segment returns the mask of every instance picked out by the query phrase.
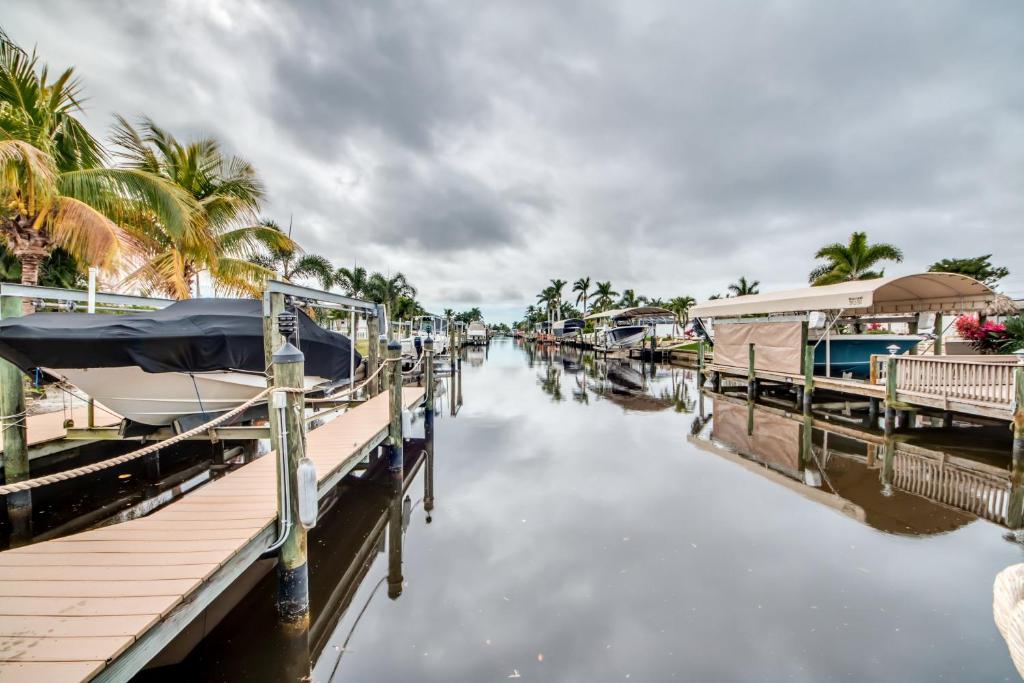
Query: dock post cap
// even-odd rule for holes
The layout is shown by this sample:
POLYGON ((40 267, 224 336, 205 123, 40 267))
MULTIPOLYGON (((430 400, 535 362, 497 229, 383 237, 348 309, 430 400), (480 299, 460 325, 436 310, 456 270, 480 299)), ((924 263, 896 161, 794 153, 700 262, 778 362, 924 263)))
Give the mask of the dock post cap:
POLYGON ((401 351, 401 344, 396 341, 389 341, 387 348, 388 351, 401 351))
POLYGON ((432 336, 428 336, 424 339, 423 343, 425 347, 428 346, 432 346, 434 342, 432 336))
POLYGON ((304 361, 304 355, 302 351, 287 340, 282 346, 277 349, 272 355, 272 363, 296 363, 304 361))

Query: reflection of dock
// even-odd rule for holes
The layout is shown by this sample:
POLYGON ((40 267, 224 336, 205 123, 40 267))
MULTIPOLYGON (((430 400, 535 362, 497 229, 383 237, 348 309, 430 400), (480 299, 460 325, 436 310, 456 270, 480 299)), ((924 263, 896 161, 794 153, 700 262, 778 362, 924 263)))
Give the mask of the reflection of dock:
POLYGON ((1014 529, 1020 525, 1020 499, 1015 495, 1010 471, 989 464, 874 433, 762 405, 727 396, 713 395, 714 402, 712 439, 734 451, 728 455, 699 437, 691 437, 692 442, 731 460, 743 460, 751 468, 814 499, 880 529, 900 533, 893 523, 906 523, 905 533, 934 533, 964 525, 976 516, 1014 529), (820 433, 817 443, 805 433, 808 428, 820 433))
MULTIPOLYGON (((216 599, 250 568, 276 534, 276 457, 263 457, 145 518, 0 553, 0 628, 0 677, 4 680, 127 680, 188 627, 204 620, 216 599)), ((319 477, 319 493, 322 498, 377 445, 384 441, 388 432, 388 396, 386 391, 309 434, 306 454, 314 461, 319 477)), ((423 398, 423 389, 405 388, 404 404, 417 405, 423 398)))

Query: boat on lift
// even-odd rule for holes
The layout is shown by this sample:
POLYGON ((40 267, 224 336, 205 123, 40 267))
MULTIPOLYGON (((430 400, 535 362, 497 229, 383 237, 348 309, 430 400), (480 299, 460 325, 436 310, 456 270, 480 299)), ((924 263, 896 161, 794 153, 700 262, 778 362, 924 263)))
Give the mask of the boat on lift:
MULTIPOLYGON (((242 405, 267 387, 262 302, 254 299, 186 299, 159 310, 116 315, 79 313, 38 313, 0 321, 0 356, 32 375, 37 369, 52 379, 71 384, 107 408, 134 422, 160 427, 190 416, 211 417, 242 405)), ((329 392, 345 384, 362 363, 361 355, 352 352, 349 337, 320 327, 307 315, 298 309, 298 340, 305 357, 304 388, 329 392)))
POLYGON ((648 335, 653 333, 656 324, 660 322, 673 322, 674 314, 670 311, 661 307, 643 306, 609 310, 590 314, 584 319, 595 322, 595 332, 585 336, 584 340, 596 349, 606 351, 625 350, 639 345, 648 335))

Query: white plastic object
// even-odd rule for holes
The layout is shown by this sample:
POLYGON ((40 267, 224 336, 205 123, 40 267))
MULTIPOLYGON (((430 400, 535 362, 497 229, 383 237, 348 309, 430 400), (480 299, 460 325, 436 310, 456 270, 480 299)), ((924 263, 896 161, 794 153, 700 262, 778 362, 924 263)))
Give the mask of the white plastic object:
POLYGON ((811 311, 808 315, 808 326, 812 329, 821 329, 825 327, 827 317, 825 313, 821 311, 811 311))
POLYGON ((307 530, 316 526, 318 515, 318 490, 316 469, 312 460, 307 457, 303 457, 299 461, 296 471, 298 499, 298 515, 300 524, 307 530))
POLYGON ((808 469, 804 469, 804 483, 810 487, 819 488, 822 486, 823 479, 821 473, 816 470, 808 469))
POLYGON ((287 396, 287 392, 280 390, 271 391, 272 402, 271 404, 274 409, 284 409, 286 406, 287 396))

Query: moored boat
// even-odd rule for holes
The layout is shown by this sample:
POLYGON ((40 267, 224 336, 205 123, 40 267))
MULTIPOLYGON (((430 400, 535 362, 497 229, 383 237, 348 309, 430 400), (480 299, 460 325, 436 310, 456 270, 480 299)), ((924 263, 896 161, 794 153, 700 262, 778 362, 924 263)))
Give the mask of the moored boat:
MULTIPOLYGON (((135 422, 154 426, 167 425, 187 415, 213 415, 237 407, 267 387, 261 301, 242 299, 194 299, 181 301, 161 310, 117 315, 74 313, 40 313, 0 321, 0 355, 29 374, 37 369, 58 380, 68 382, 108 408, 135 422)), ((358 353, 352 354, 349 337, 324 329, 299 309, 298 314, 298 343, 305 356, 304 387, 328 391, 348 381, 363 360, 358 353), (350 366, 350 356, 355 358, 354 368, 350 366)))

